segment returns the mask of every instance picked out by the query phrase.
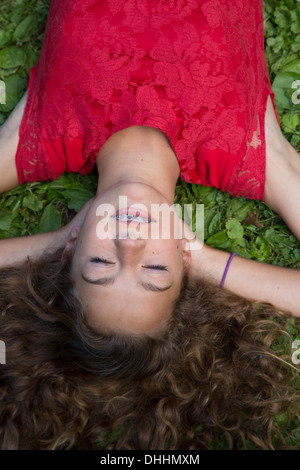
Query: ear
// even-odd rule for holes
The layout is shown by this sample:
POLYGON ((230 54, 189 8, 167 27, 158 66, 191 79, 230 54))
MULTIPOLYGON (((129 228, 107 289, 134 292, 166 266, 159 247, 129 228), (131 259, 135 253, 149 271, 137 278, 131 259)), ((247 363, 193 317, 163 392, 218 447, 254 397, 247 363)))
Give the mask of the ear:
POLYGON ((66 264, 66 263, 70 258, 73 255, 76 244, 81 228, 82 227, 78 225, 73 227, 72 228, 68 236, 64 250, 61 258, 62 264, 66 264))
POLYGON ((182 246, 183 262, 187 272, 189 272, 192 260, 191 247, 191 243, 193 243, 195 239, 195 235, 192 231, 187 223, 182 219, 180 222, 181 222, 182 246))

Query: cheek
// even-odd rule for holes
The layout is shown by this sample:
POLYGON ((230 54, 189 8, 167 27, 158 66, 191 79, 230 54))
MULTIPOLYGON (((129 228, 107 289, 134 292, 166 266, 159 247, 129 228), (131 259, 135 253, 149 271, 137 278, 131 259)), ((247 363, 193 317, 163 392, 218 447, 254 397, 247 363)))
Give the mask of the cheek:
POLYGON ((182 242, 183 241, 179 240, 174 239, 176 240, 169 240, 169 242, 165 248, 165 250, 164 250, 173 261, 174 263, 179 264, 183 262, 183 257, 182 242))

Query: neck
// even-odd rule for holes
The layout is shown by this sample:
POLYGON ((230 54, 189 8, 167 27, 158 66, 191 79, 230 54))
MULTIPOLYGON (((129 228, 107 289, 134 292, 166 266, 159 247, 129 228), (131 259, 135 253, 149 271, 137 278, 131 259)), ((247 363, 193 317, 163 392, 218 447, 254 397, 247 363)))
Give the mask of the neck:
POLYGON ((97 157, 96 163, 99 175, 97 195, 103 193, 108 189, 113 186, 124 183, 143 183, 153 187, 158 191, 173 205, 174 199, 176 183, 180 173, 179 164, 167 138, 162 132, 154 128, 135 126, 123 130, 116 133, 111 136, 101 149, 97 157))

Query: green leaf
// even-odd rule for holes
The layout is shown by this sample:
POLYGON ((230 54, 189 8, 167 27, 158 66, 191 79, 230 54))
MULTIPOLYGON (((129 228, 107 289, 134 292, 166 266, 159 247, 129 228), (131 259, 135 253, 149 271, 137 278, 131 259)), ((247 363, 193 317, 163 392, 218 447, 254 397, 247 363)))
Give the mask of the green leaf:
POLYGON ((43 201, 39 200, 34 194, 29 194, 23 198, 22 204, 24 208, 28 208, 32 210, 37 211, 41 210, 43 207, 43 201))
POLYGON ((93 197, 94 197, 94 193, 84 188, 77 188, 75 189, 68 189, 62 192, 62 194, 68 201, 68 208, 71 209, 75 210, 76 212, 80 212, 79 211, 85 203, 86 202, 93 197))
POLYGON ((272 84, 272 89, 275 94, 275 99, 276 105, 279 104, 282 108, 294 111, 295 104, 293 102, 290 95, 289 97, 287 93, 289 91, 291 96, 296 90, 291 87, 295 80, 299 79, 299 75, 293 72, 278 72, 272 84))
POLYGON ((267 44, 272 48, 275 53, 277 53, 282 49, 284 48, 284 37, 282 36, 277 36, 275 37, 271 37, 267 39, 267 44))
POLYGON ((299 79, 300 77, 300 60, 294 53, 293 56, 294 57, 296 56, 296 59, 292 61, 287 62, 282 68, 282 71, 285 72, 291 72, 299 75, 299 79))
POLYGON ((208 196, 209 194, 213 192, 213 188, 210 188, 205 186, 193 184, 191 185, 191 189, 194 195, 197 200, 201 200, 208 196))
POLYGON ((300 46, 300 34, 297 34, 296 38, 295 39, 292 43, 291 47, 292 51, 298 52, 299 54, 300 46))
POLYGON ((246 248, 242 247, 239 246, 238 243, 233 243, 231 246, 230 251, 232 252, 236 252, 237 255, 244 258, 249 259, 253 258, 252 257, 248 250, 246 248))
POLYGON ((268 241, 269 243, 273 245, 280 244, 282 238, 282 234, 279 232, 278 232, 272 228, 268 228, 264 233, 264 239, 268 241))
POLYGON ((13 219, 13 214, 8 213, 0 212, 0 230, 8 231, 10 230, 10 226, 13 219))
POLYGON ((242 238, 244 234, 244 230, 242 224, 236 219, 229 219, 226 223, 227 234, 230 239, 237 239, 242 238))
POLYGON ((18 67, 23 65, 25 61, 26 55, 25 51, 23 49, 19 48, 16 46, 12 45, 7 47, 0 51, 0 68, 6 69, 18 67))
POLYGON ((248 201, 243 198, 237 198, 232 200, 231 204, 230 209, 227 214, 227 218, 231 216, 235 218, 242 219, 246 218, 250 211, 253 210, 254 205, 254 201, 248 201))
POLYGON ((256 258, 261 261, 264 261, 269 259, 271 254, 271 247, 269 242, 262 235, 258 235, 255 240, 255 246, 253 243, 251 246, 251 254, 256 258))
POLYGON ((208 231, 209 235, 213 235, 220 227, 222 216, 221 212, 218 212, 218 213, 214 215, 208 227, 208 231))
POLYGON ((299 116, 295 114, 287 113, 285 114, 284 114, 281 120, 281 124, 282 124, 286 133, 293 133, 300 121, 299 116))
POLYGON ((275 71, 276 73, 278 70, 285 71, 291 71, 285 69, 289 67, 289 65, 293 64, 293 62, 298 61, 299 57, 298 54, 290 54, 287 56, 283 55, 277 58, 271 65, 271 70, 275 71))
POLYGON ((0 111, 8 112, 12 111, 17 104, 21 98, 25 89, 26 89, 27 81, 26 79, 17 74, 15 74, 8 77, 4 79, 6 90, 6 104, 0 104, 0 111))
POLYGON ((275 22, 279 26, 284 29, 288 27, 291 21, 291 16, 290 12, 286 7, 282 7, 275 10, 274 14, 274 18, 275 22))
POLYGON ((11 34, 9 32, 2 29, 0 31, 0 47, 2 48, 9 42, 11 34))
POLYGON ((61 226, 61 217, 60 213, 56 207, 52 204, 48 204, 50 205, 47 205, 42 215, 39 226, 39 231, 42 232, 47 232, 59 229, 61 226))
POLYGON ((206 242, 209 246, 225 250, 230 248, 231 244, 231 240, 227 237, 227 233, 225 230, 217 233, 208 238, 206 242))
POLYGON ((24 66, 29 76, 29 73, 30 69, 34 67, 36 64, 38 57, 36 53, 28 46, 27 49, 26 53, 26 57, 24 65, 24 66))
POLYGON ((291 15, 292 22, 291 27, 291 31, 297 34, 299 33, 300 29, 300 9, 298 8, 296 8, 290 11, 291 15))
POLYGON ((30 15, 23 19, 19 24, 15 30, 13 37, 14 40, 20 42, 30 38, 30 37, 35 31, 37 27, 37 22, 35 17, 31 15, 30 15))

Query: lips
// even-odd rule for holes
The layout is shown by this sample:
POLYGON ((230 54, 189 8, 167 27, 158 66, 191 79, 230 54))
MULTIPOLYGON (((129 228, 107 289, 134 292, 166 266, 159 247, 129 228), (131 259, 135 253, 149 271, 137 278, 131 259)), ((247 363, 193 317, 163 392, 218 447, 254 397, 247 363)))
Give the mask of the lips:
POLYGON ((133 221, 141 223, 147 223, 151 222, 151 218, 148 212, 148 211, 138 209, 129 207, 117 210, 116 214, 116 218, 120 221, 129 222, 133 221))

